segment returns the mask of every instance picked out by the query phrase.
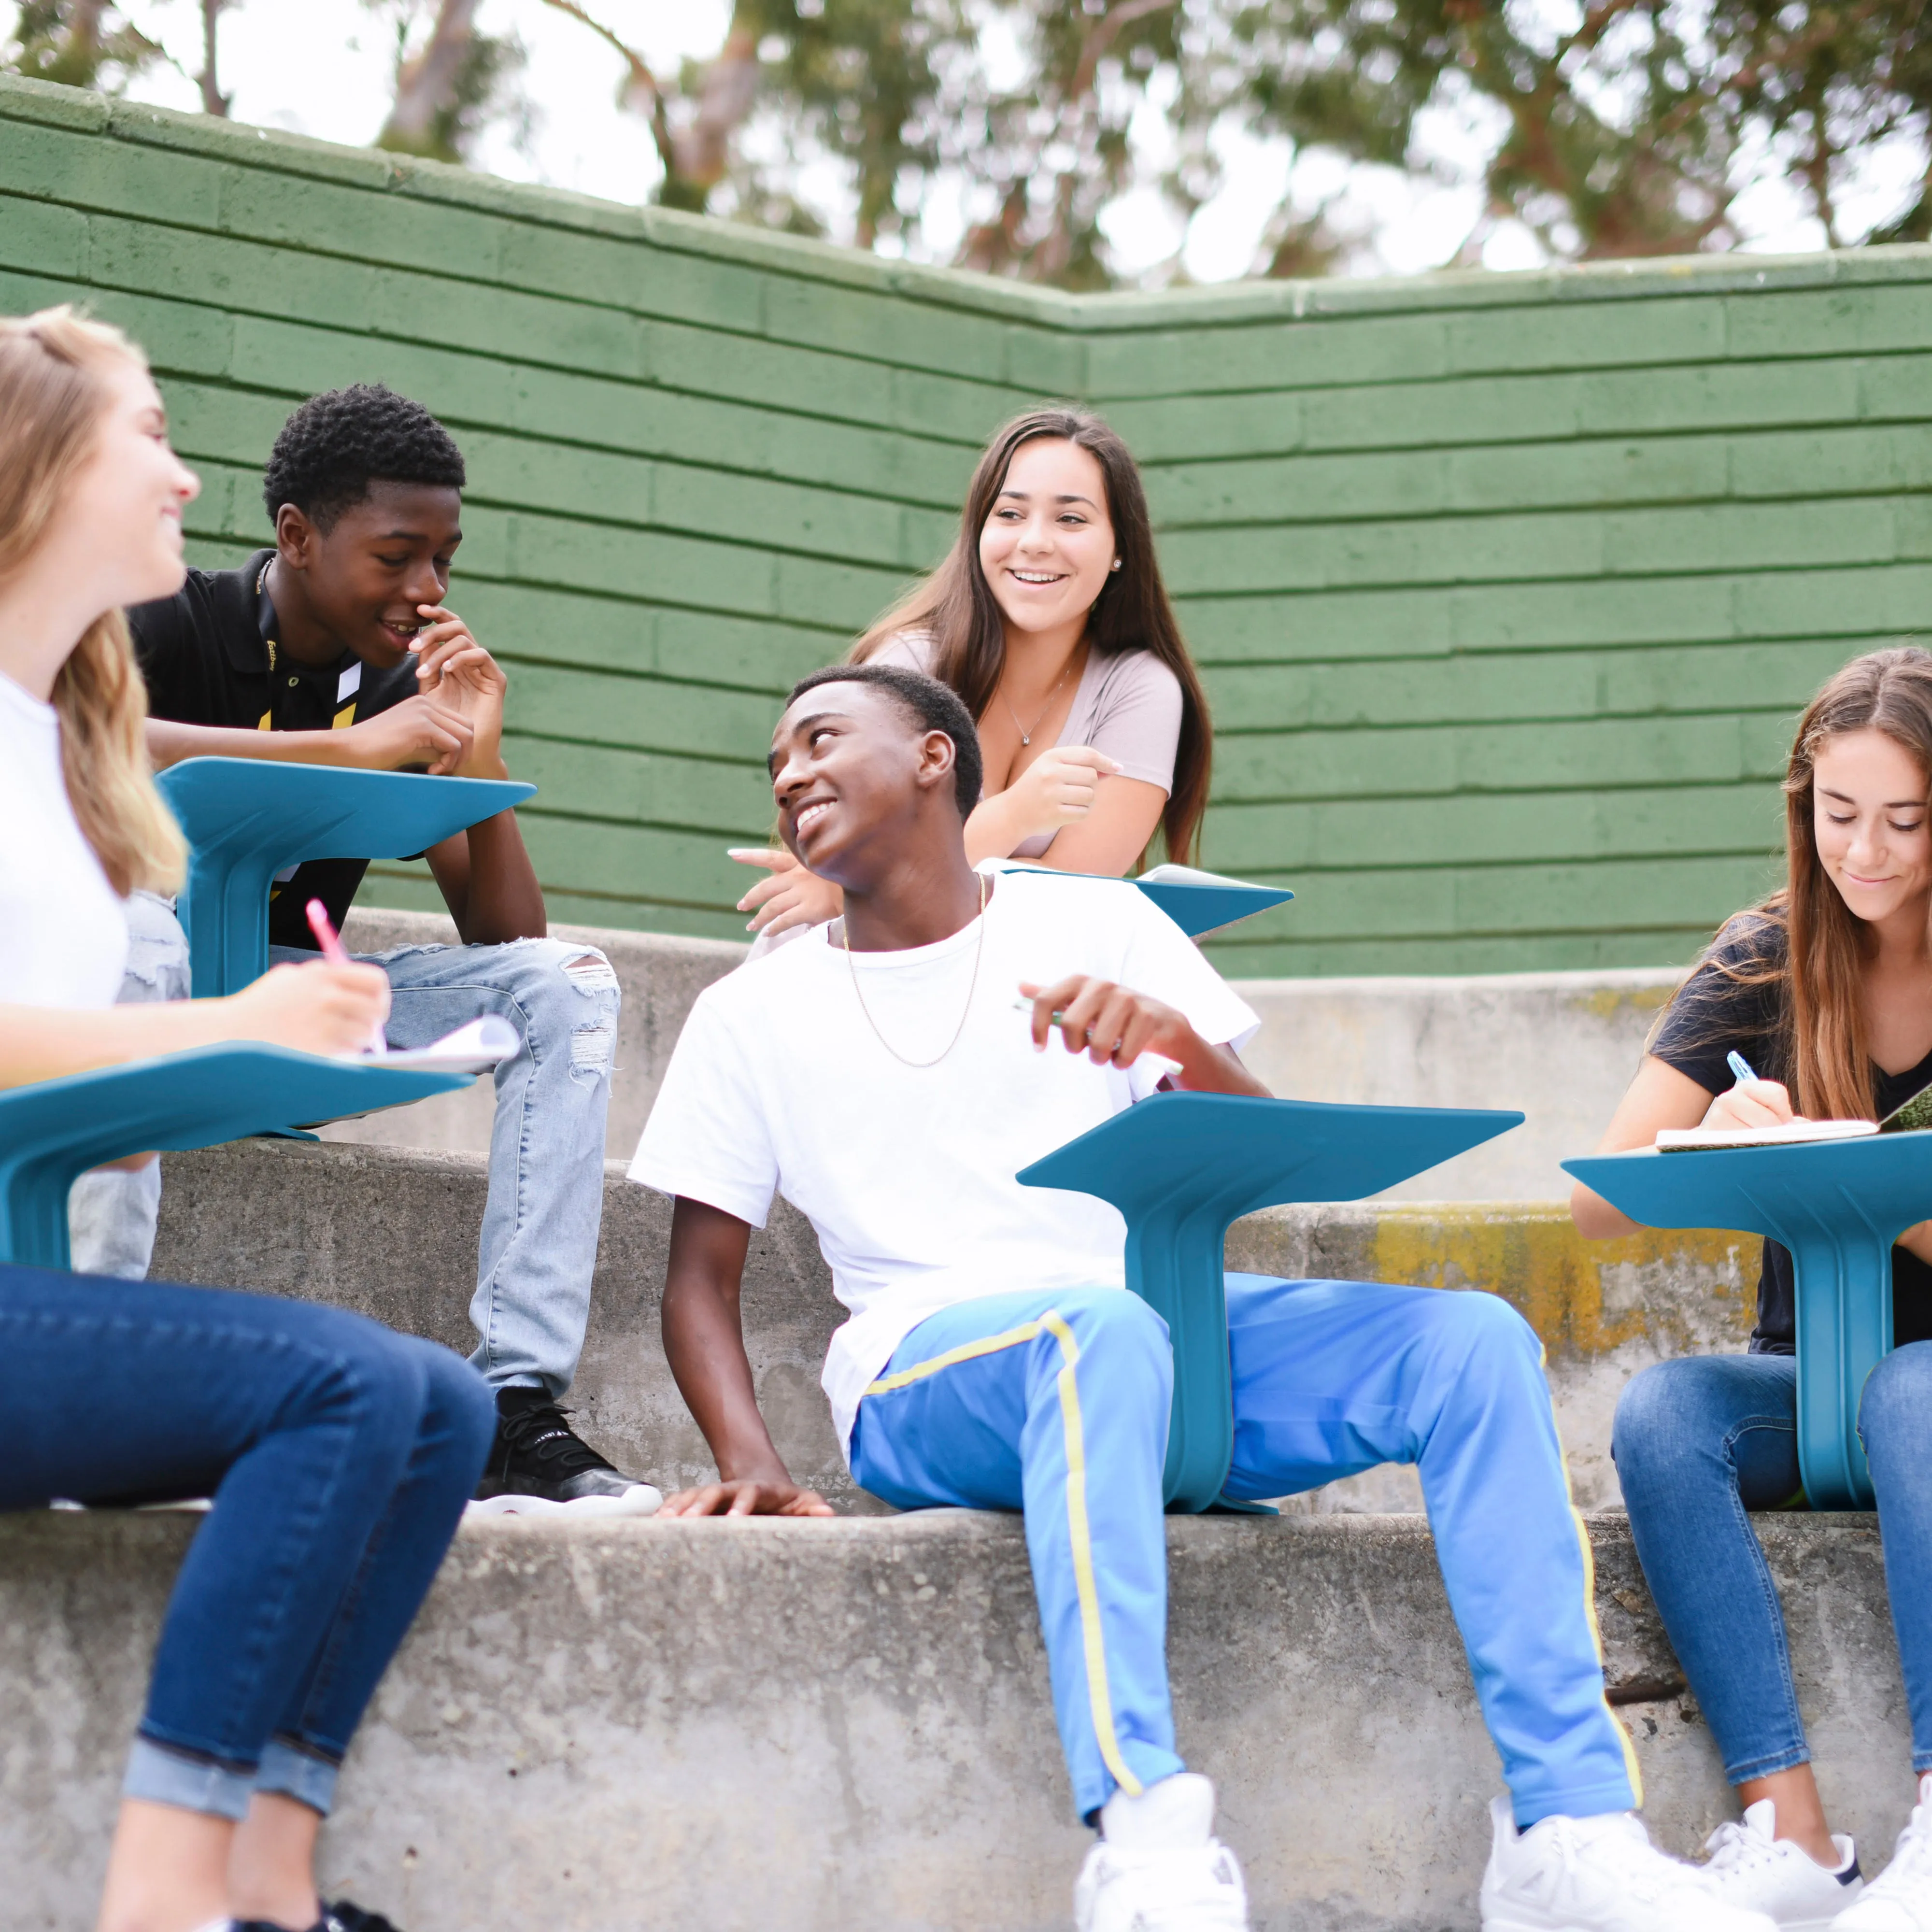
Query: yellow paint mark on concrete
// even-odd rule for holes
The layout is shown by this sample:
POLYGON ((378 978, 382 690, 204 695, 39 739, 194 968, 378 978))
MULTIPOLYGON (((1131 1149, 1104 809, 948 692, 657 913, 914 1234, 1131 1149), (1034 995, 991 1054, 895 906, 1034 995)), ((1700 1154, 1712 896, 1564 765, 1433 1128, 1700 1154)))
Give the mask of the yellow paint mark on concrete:
POLYGON ((1674 994, 1674 987, 1645 986, 1632 988, 1601 988, 1578 998, 1572 1004, 1600 1020, 1610 1021, 1626 1005, 1640 1011, 1659 1011, 1674 994))
POLYGON ((1649 1230, 1611 1241, 1586 1241, 1576 1230, 1563 1204, 1512 1203, 1394 1204, 1379 1210, 1372 1243, 1373 1279, 1420 1286, 1488 1289, 1508 1299, 1532 1325, 1551 1355, 1597 1356, 1648 1336, 1670 1354, 1714 1346, 1742 1346, 1752 1325, 1760 1248, 1758 1237, 1728 1232, 1649 1230))

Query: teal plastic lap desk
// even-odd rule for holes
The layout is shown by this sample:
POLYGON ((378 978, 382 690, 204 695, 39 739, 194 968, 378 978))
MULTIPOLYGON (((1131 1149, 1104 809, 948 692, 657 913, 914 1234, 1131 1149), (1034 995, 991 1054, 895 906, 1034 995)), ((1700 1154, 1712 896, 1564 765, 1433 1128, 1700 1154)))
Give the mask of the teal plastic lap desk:
POLYGON ((1259 886, 1241 883, 1218 884, 1137 880, 1130 881, 1191 937, 1216 930, 1293 900, 1294 892, 1286 889, 1259 886))
POLYGON ((311 858, 394 859, 412 855, 532 796, 536 788, 528 784, 362 770, 247 759, 208 758, 185 760, 159 774, 158 783, 190 845, 190 871, 179 912, 190 941, 195 997, 217 997, 236 992, 267 968, 268 892, 276 874, 311 858))
POLYGON ((257 1043, 212 1046, 70 1077, 0 1090, 0 1262, 60 1269, 70 1265, 67 1201, 73 1182, 87 1169, 136 1152, 204 1148, 261 1132, 396 1106, 469 1084, 469 1076, 344 1062, 257 1043))
POLYGON ((1634 1220, 1651 1227, 1732 1228, 1763 1234, 1784 1244, 1794 1258, 1799 1463, 1807 1498, 1816 1509, 1870 1509, 1874 1505, 1869 1474, 1856 1426, 1864 1380, 1892 1346, 1891 1250, 1898 1233, 1932 1213, 1932 1132, 1904 1132, 1845 1141, 1659 1154, 1652 1149, 1564 1162, 1564 1168, 1634 1220))
POLYGON ((1203 1094, 1166 1093, 1150 1096, 1019 1172, 1022 1184, 1086 1192, 1110 1202, 1126 1219, 1126 1282, 1166 1321, 1174 1354, 1174 1382, 1164 1486, 1169 1510, 1192 1514, 1222 1503, 1233 1446, 1232 1395, 1223 1274, 1226 1231, 1236 1219, 1269 1205, 1356 1199, 1380 1192, 1521 1124, 1520 1112, 1358 1106, 1203 1094))

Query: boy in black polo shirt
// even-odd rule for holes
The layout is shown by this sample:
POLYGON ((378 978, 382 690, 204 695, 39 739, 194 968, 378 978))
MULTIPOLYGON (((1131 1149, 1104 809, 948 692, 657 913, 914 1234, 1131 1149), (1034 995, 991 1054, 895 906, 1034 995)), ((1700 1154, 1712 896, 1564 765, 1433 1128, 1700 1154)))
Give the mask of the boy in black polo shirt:
MULTIPOLYGON (((359 386, 311 398, 290 417, 276 440, 264 482, 277 541, 234 571, 190 572, 177 596, 128 612, 150 698, 148 745, 157 766, 206 754, 500 778, 504 673, 443 601, 458 543, 464 464, 455 443, 427 410, 380 386, 359 386)), ((405 947, 375 958, 392 982, 391 1044, 419 1046, 486 1012, 508 1019, 524 1044, 496 1070, 497 1105, 472 1318, 482 1339, 472 1358, 497 1391, 499 1438, 478 1495, 484 1510, 646 1514, 660 1500, 656 1488, 623 1476, 572 1432, 557 1402, 573 1378, 584 1336, 602 1202, 604 1131, 620 993, 614 971, 598 952, 548 938, 544 902, 511 811, 432 847, 426 856, 464 943, 456 946, 405 947)), ((339 928, 367 868, 362 860, 307 861, 277 883, 269 910, 272 960, 314 952, 304 905, 320 898, 339 928)))

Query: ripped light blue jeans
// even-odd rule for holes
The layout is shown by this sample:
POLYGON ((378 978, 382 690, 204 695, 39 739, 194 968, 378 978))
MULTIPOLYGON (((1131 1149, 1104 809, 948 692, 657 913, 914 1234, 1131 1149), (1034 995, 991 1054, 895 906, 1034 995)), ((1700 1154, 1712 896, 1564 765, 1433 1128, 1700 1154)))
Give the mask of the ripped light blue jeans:
MULTIPOLYGON (((155 1241, 161 1186, 160 1163, 157 1160, 135 1171, 102 1168, 81 1175, 69 1193, 70 1264, 76 1272, 139 1280, 146 1276, 155 1241)), ((186 1000, 190 995, 191 976, 188 941, 169 901, 142 890, 130 894, 124 907, 129 939, 128 959, 116 1004, 140 1004, 186 1000)))
MULTIPOLYGON (((620 995, 616 975, 602 953, 583 944, 544 938, 491 946, 409 946, 366 958, 386 971, 393 992, 386 1036, 393 1048, 418 1048, 485 1014, 499 1015, 517 1028, 522 1046, 495 1070, 496 1102, 472 1318, 481 1340, 470 1360, 493 1386, 542 1386, 558 1396, 572 1382, 584 1340, 602 1208, 606 1122, 620 995)), ((272 962, 313 961, 314 953, 274 947, 272 962)))

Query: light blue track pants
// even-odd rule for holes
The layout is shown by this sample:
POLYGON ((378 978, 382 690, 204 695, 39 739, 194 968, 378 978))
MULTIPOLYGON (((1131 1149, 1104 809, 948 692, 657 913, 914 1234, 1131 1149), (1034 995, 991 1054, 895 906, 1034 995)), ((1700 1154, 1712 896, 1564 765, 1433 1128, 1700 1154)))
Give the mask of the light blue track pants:
MULTIPOLYGON (((1536 1336, 1506 1303, 1488 1294, 1230 1274, 1226 1279, 1236 1427, 1228 1496, 1252 1501, 1292 1494, 1388 1462, 1418 1465, 1449 1598, 1521 1827, 1552 1814, 1592 1816, 1640 1802, 1629 1741, 1605 1700, 1587 1542, 1572 1505, 1536 1336)), ((907 1336, 861 1402, 852 1440, 852 1471, 861 1485, 895 1506, 1023 1509, 1060 1734, 1078 1812, 1089 1816, 1118 1786, 1133 1792, 1179 1770, 1166 1669, 1166 1566, 1161 1494, 1172 1370, 1164 1324, 1138 1298, 1118 1288, 1009 1294, 961 1304, 923 1322, 907 1336)))

